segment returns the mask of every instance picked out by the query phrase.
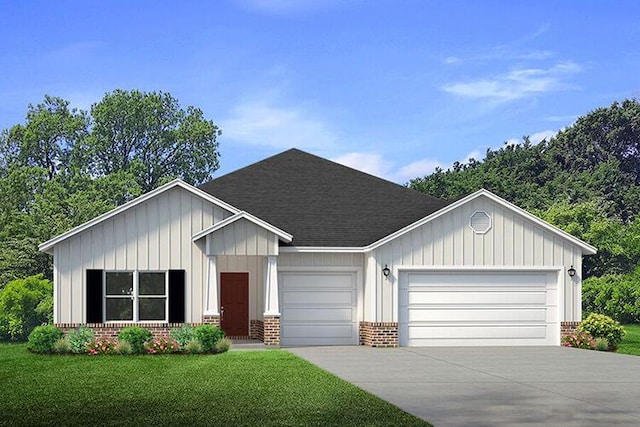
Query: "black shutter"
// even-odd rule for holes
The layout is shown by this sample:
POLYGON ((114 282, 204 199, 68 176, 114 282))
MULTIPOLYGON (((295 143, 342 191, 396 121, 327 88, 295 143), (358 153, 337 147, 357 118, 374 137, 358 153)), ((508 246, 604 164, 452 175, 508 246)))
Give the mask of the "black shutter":
POLYGON ((103 275, 103 270, 98 270, 88 269, 86 272, 86 323, 102 323, 103 321, 103 275))
POLYGON ((169 270, 169 323, 183 323, 185 320, 185 270, 169 270))

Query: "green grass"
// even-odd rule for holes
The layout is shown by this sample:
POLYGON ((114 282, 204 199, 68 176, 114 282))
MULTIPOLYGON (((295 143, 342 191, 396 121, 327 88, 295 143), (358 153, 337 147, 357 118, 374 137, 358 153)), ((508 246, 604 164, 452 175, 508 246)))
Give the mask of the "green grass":
POLYGON ((350 426, 424 426, 428 424, 285 351, 230 352, 219 355, 119 356, 53 356, 30 354, 24 345, 2 344, 0 348, 0 426, 142 425, 165 426, 185 425, 248 426, 323 426, 331 425, 350 426))
POLYGON ((622 342, 619 346, 617 352, 620 353, 640 356, 640 325, 636 324, 632 324, 628 325, 623 325, 626 332, 622 342))

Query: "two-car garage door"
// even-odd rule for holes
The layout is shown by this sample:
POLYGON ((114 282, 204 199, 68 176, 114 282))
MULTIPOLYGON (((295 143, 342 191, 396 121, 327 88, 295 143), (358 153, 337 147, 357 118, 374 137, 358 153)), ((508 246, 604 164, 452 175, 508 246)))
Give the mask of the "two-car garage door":
POLYGON ((400 274, 399 295, 399 338, 401 346, 488 346, 511 345, 559 345, 557 273, 545 271, 448 271, 442 272, 410 271, 400 274))
POLYGON ((355 271, 315 272, 304 271, 298 272, 281 272, 279 276, 281 320, 281 344, 285 346, 306 345, 358 345, 357 298, 357 275, 355 271))

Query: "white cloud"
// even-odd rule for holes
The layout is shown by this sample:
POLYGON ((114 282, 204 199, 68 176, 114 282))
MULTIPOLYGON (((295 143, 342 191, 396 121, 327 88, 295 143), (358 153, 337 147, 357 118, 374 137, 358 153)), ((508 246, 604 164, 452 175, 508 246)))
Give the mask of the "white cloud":
POLYGON ((421 159, 399 167, 394 162, 388 161, 379 153, 351 152, 330 159, 344 165, 378 177, 402 184, 414 178, 422 177, 431 173, 438 167, 442 167, 441 163, 432 159, 421 159))
POLYGON ((458 57, 454 56, 450 56, 448 57, 447 57, 442 61, 446 64, 455 64, 461 62, 461 59, 458 57))
POLYGON ((381 178, 389 179, 389 174, 393 165, 383 159, 382 155, 375 153, 352 152, 330 159, 341 164, 381 178))
POLYGON ((569 88, 564 82, 567 76, 581 71, 581 66, 572 62, 561 62, 547 69, 539 68, 528 68, 516 69, 504 75, 491 78, 486 78, 465 82, 451 83, 441 87, 444 91, 460 96, 474 98, 484 98, 502 102, 509 101, 539 94, 552 92, 569 88))
POLYGON ((232 109, 229 117, 219 121, 225 139, 232 139, 246 144, 267 146, 278 148, 290 148, 292 144, 301 149, 325 148, 335 145, 336 137, 322 120, 313 117, 308 113, 300 109, 273 106, 263 101, 256 101, 240 104, 232 109))
POLYGON ((550 130, 545 130, 543 131, 537 132, 529 136, 531 143, 536 144, 537 144, 546 139, 548 141, 558 133, 558 131, 550 130))
POLYGON ((465 163, 469 162, 470 159, 481 160, 480 155, 481 157, 481 151, 476 149, 467 154, 467 155, 461 162, 461 163, 465 163))

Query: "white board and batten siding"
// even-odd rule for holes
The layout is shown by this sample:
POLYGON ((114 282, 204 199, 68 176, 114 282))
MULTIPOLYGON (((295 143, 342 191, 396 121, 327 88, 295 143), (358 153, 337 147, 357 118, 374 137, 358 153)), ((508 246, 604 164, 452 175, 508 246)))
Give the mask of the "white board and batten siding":
POLYGON ((363 287, 362 281, 363 255, 355 253, 282 253, 278 258, 278 274, 281 317, 281 344, 285 346, 308 345, 357 345, 359 340, 358 329, 362 313, 358 307, 362 307, 363 287))
POLYGON ((366 258, 365 320, 389 322, 399 320, 399 281, 403 267, 451 267, 451 271, 473 268, 477 270, 523 270, 543 267, 559 272, 556 292, 561 292, 562 305, 558 307, 559 320, 581 320, 581 280, 572 280, 565 272, 572 265, 580 273, 582 260, 582 249, 572 242, 544 228, 517 212, 507 208, 484 196, 480 196, 373 250, 366 258), (491 227, 486 233, 476 233, 469 225, 470 217, 477 211, 486 212, 491 219, 491 227), (383 277, 382 270, 386 264, 393 272, 388 278, 383 277))
POLYGON ((207 251, 214 255, 227 255, 252 256, 257 255, 274 256, 278 255, 278 237, 271 232, 245 219, 240 220, 226 226, 221 229, 214 231, 208 239, 210 247, 207 251))
POLYGON ((561 296, 558 292, 558 271, 540 270, 515 270, 509 269, 501 271, 428 269, 409 269, 400 271, 399 286, 399 345, 404 346, 456 346, 559 345, 560 334, 558 312, 561 296))
POLYGON ((207 258, 205 254, 204 239, 194 243, 191 239, 192 235, 228 217, 231 213, 219 206, 179 187, 174 187, 93 226, 55 245, 54 250, 54 279, 56 288, 56 323, 84 323, 86 318, 85 297, 86 269, 117 270, 157 270, 182 269, 186 271, 186 321, 200 322, 202 318, 203 300, 207 275, 207 258))

